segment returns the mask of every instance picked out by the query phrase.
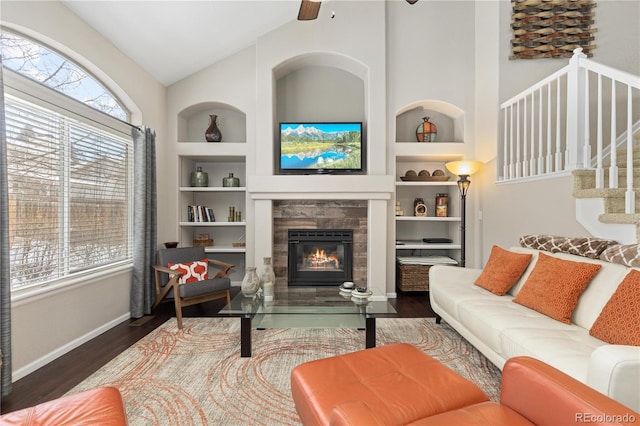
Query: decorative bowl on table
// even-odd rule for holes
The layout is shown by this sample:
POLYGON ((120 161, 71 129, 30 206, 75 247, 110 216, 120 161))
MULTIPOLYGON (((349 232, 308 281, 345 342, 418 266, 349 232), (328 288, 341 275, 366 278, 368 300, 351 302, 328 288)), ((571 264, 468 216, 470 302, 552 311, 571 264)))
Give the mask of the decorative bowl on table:
POLYGON ((372 295, 371 291, 365 287, 358 287, 350 294, 354 297, 359 298, 367 298, 372 295))

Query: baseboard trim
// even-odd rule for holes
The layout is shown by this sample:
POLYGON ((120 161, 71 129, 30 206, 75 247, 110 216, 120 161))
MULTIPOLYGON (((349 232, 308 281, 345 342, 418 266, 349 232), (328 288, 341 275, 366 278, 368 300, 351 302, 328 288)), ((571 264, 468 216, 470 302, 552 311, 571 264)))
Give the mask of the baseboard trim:
POLYGON ((13 371, 12 376, 12 383, 32 373, 63 355, 96 337, 130 318, 130 313, 126 313, 72 341, 62 346, 40 358, 17 370, 13 371))

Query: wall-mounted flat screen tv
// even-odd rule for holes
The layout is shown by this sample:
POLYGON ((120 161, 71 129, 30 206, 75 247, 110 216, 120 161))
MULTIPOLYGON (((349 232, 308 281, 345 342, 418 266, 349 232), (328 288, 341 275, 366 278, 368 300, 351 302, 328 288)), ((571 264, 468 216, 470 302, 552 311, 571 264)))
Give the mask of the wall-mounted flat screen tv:
POLYGON ((324 173, 329 174, 364 173, 366 161, 365 151, 366 147, 363 135, 363 126, 361 122, 282 122, 280 126, 279 138, 276 155, 278 174, 313 174, 324 173))

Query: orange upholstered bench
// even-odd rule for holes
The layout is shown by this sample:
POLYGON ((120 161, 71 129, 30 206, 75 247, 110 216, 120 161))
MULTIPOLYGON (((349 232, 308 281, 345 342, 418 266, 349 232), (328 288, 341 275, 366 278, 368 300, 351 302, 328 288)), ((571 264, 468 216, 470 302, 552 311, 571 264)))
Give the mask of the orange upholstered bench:
POLYGON ((355 424, 371 424, 366 411, 372 411, 378 420, 373 424, 401 424, 489 400, 480 388, 413 346, 406 344, 392 344, 301 364, 292 371, 291 380, 292 395, 298 413, 304 425, 328 425, 334 408, 342 404, 357 401, 350 409, 357 410, 360 405, 363 417, 353 419, 355 424))
POLYGON ((122 398, 120 392, 115 387, 102 387, 66 396, 31 407, 8 413, 0 416, 0 425, 38 426, 71 425, 125 426, 128 424, 122 398))
POLYGON ((304 425, 468 425, 563 425, 587 423, 637 425, 640 421, 639 414, 543 362, 527 357, 519 357, 508 360, 503 369, 500 402, 493 402, 476 386, 416 348, 407 344, 393 344, 301 364, 292 370, 291 381, 292 393, 297 411, 304 425))

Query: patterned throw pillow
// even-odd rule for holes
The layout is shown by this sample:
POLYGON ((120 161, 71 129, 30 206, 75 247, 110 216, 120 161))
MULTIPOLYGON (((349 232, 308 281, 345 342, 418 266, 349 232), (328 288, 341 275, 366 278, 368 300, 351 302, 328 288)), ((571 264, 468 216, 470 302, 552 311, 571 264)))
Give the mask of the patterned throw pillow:
POLYGON ((571 324, 571 316, 580 296, 590 281, 600 269, 602 265, 582 262, 577 262, 555 258, 544 253, 540 253, 536 264, 527 280, 513 301, 567 324, 571 324))
POLYGON ((589 334, 599 339, 612 344, 640 346, 640 271, 632 269, 625 277, 603 309, 591 328, 589 334))
POLYGON ((520 238, 520 246, 527 248, 546 251, 554 253, 559 252, 571 254, 594 259, 598 259, 601 254, 608 247, 617 243, 616 241, 590 237, 564 237, 548 235, 526 235, 520 238))
POLYGON ((184 273, 179 278, 178 282, 181 284, 196 282, 208 279, 208 263, 207 259, 201 259, 203 260, 186 263, 181 263, 175 264, 171 263, 167 264, 170 269, 184 273))
POLYGON ((506 250, 496 245, 493 245, 490 256, 481 274, 475 282, 475 284, 497 295, 501 296, 505 294, 516 282, 520 278, 531 261, 532 255, 524 253, 517 253, 506 250))
POLYGON ((621 264, 633 267, 640 267, 640 244, 632 244, 622 245, 618 244, 609 247, 601 254, 600 259, 608 262, 621 264))

